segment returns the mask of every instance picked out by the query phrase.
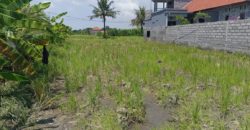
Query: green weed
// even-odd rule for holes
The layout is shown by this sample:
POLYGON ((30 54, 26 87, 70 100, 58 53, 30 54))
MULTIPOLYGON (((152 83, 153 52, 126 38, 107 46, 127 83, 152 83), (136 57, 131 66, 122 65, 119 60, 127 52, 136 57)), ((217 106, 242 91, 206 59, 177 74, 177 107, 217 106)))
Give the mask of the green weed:
POLYGON ((248 85, 243 85, 242 88, 243 86, 243 90, 242 94, 244 102, 245 103, 247 104, 249 100, 250 94, 250 86, 248 85))
POLYGON ((93 112, 98 102, 98 98, 101 96, 102 88, 100 80, 98 80, 95 86, 95 88, 90 89, 89 93, 88 94, 89 103, 91 103, 89 105, 93 108, 93 112))
POLYGON ((33 89, 37 102, 41 104, 42 103, 47 99, 45 98, 48 98, 49 93, 49 89, 48 82, 47 78, 43 77, 39 78, 38 78, 33 81, 31 85, 33 89))
POLYGON ((223 117, 227 115, 229 110, 230 105, 232 97, 230 96, 232 96, 230 90, 230 88, 225 86, 223 86, 221 90, 221 95, 220 108, 223 115, 222 115, 223 117))
POLYGON ((193 123, 197 124, 198 123, 200 119, 200 115, 201 107, 199 103, 195 103, 193 106, 192 111, 192 117, 193 123))
POLYGON ((79 103, 74 94, 70 94, 67 100, 64 104, 61 105, 62 110, 69 112, 74 112, 74 113, 78 111, 79 107, 79 103))

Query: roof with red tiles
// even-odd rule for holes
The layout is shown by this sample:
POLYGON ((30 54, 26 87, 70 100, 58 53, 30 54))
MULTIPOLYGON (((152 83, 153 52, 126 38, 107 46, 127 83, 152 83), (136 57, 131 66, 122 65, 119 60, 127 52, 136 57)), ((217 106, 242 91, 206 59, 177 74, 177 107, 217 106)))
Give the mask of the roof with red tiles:
POLYGON ((98 27, 94 27, 93 29, 92 27, 92 31, 102 31, 102 29, 98 27))
POLYGON ((194 12, 210 9, 219 7, 229 5, 236 4, 248 1, 246 0, 193 0, 187 4, 184 8, 185 9, 189 12, 194 12))

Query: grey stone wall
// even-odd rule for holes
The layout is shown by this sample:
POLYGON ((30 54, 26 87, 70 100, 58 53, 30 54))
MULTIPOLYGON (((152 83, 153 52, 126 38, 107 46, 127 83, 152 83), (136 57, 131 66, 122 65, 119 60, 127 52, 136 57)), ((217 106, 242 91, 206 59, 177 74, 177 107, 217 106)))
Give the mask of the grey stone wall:
POLYGON ((167 14, 166 16, 166 11, 162 10, 162 11, 157 12, 157 16, 156 14, 152 14, 151 18, 148 20, 144 21, 144 26, 147 27, 154 26, 152 27, 167 26, 168 16, 167 14))
POLYGON ((169 43, 173 42, 179 44, 185 44, 191 46, 198 46, 204 48, 208 48, 220 50, 224 50, 233 52, 237 52, 250 53, 250 19, 246 19, 248 20, 228 21, 218 22, 214 22, 198 24, 183 25, 166 27, 157 27, 145 28, 145 38, 149 40, 154 40, 161 41, 169 43), (146 37, 147 31, 150 31, 150 37, 148 38, 146 37))

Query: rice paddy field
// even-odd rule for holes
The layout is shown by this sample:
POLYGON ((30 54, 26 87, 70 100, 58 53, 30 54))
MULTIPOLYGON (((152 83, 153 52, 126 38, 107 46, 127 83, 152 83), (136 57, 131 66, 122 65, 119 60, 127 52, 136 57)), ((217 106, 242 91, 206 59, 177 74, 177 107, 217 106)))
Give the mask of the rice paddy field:
POLYGON ((49 76, 52 83, 59 80, 63 82, 53 86, 62 87, 66 91, 62 93, 54 92, 56 99, 60 101, 60 111, 67 115, 76 115, 70 121, 74 120, 72 129, 114 130, 125 129, 145 130, 149 129, 162 130, 239 130, 250 130, 250 56, 243 54, 235 54, 218 51, 208 50, 203 50, 196 48, 171 44, 165 44, 154 42, 146 41, 141 37, 115 37, 107 39, 91 36, 72 35, 64 44, 58 45, 53 45, 50 50, 50 55, 49 76))

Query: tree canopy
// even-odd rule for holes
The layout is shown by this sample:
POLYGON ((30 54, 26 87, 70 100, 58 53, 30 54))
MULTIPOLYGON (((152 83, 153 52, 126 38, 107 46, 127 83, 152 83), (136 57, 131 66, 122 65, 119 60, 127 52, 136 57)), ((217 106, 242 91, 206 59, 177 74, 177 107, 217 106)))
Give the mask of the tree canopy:
POLYGON ((143 28, 144 22, 146 15, 146 11, 145 7, 139 7, 139 9, 136 9, 135 12, 136 17, 135 18, 131 20, 132 25, 135 26, 142 28, 141 29, 141 33, 143 33, 143 28))

